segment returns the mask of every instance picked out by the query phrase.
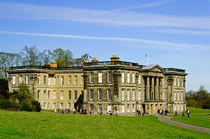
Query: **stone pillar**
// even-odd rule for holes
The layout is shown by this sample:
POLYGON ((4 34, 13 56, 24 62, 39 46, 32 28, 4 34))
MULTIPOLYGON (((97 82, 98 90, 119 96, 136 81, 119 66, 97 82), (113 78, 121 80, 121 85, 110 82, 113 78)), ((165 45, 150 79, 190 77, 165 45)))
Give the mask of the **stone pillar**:
POLYGON ((146 100, 150 100, 150 85, 149 78, 151 77, 147 77, 147 81, 146 90, 146 100))
POLYGON ((155 100, 159 100, 159 78, 157 76, 156 81, 156 85, 155 88, 156 86, 155 93, 155 100))
POLYGON ((154 81, 154 77, 152 77, 152 87, 151 96, 151 100, 154 100, 155 88, 154 81))
POLYGON ((160 100, 164 98, 162 98, 163 96, 163 78, 161 76, 160 81, 160 90, 159 94, 160 98, 159 97, 160 100))

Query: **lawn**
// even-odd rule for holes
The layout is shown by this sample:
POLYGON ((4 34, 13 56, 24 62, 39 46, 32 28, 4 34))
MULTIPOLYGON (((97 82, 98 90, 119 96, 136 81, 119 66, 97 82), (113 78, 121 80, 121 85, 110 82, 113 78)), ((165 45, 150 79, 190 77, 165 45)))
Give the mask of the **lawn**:
POLYGON ((210 109, 202 109, 191 107, 187 107, 187 110, 188 108, 191 112, 192 113, 210 113, 210 109))
POLYGON ((210 128, 210 116, 209 116, 206 114, 191 114, 190 117, 186 117, 188 116, 186 114, 184 118, 181 117, 181 115, 178 115, 177 118, 172 118, 172 120, 185 123, 194 125, 203 127, 210 128))
POLYGON ((141 138, 210 138, 210 134, 203 133, 197 132, 191 130, 185 129, 160 122, 157 118, 158 117, 150 116, 137 117, 117 116, 80 115, 68 115, 56 114, 49 112, 40 112, 42 113, 34 112, 22 112, 8 111, 0 110, 0 138, 92 138, 141 138))

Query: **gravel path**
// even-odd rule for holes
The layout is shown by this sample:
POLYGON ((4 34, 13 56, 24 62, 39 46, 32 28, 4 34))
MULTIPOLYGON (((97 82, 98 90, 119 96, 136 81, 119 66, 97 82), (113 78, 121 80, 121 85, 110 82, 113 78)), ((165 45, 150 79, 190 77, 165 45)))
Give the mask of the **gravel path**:
POLYGON ((185 128, 197 131, 206 133, 210 134, 210 128, 206 128, 192 125, 179 122, 171 120, 171 118, 167 116, 162 116, 158 115, 158 119, 163 122, 173 125, 179 126, 185 128))

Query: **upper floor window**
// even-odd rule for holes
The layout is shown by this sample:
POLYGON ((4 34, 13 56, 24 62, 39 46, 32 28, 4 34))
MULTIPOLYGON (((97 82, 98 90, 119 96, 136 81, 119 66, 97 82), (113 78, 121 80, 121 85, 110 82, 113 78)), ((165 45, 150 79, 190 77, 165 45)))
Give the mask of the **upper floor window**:
POLYGON ((177 93, 177 99, 180 100, 180 95, 181 94, 177 93))
POLYGON ((29 83, 29 77, 30 76, 26 75, 26 81, 25 81, 28 86, 29 83))
POLYGON ((92 72, 90 72, 89 81, 89 83, 93 83, 93 77, 94 73, 92 72))
POLYGON ((44 85, 46 85, 46 76, 44 76, 44 85))
POLYGON ((127 113, 130 113, 130 106, 131 105, 127 104, 127 113))
POLYGON ((102 101, 102 90, 100 88, 98 91, 98 100, 101 101, 102 101))
POLYGON ((112 92, 109 88, 107 91, 107 100, 110 101, 112 100, 112 92))
POLYGON ((50 98, 50 91, 48 91, 48 101, 50 98))
POLYGON ((102 83, 102 72, 99 72, 98 75, 98 83, 102 83))
POLYGON ((61 85, 64 85, 64 78, 65 77, 61 76, 61 85))
POLYGON ((46 100, 46 91, 44 91, 44 100, 46 100))
POLYGON ((50 77, 48 77, 48 85, 52 84, 51 83, 50 77))
POLYGON ((138 75, 138 84, 141 84, 141 77, 142 76, 138 75))
POLYGON ((108 83, 112 83, 112 74, 113 73, 109 72, 107 74, 107 81, 108 83))
POLYGON ((130 91, 128 89, 127 94, 127 101, 130 101, 130 91))
POLYGON ((132 82, 134 85, 135 81, 135 75, 136 74, 132 73, 132 82))
POLYGON ((176 101, 176 92, 174 92, 174 101, 176 101))
POLYGON ((12 84, 15 85, 16 83, 16 76, 12 76, 12 84))
POLYGON ((55 101, 56 97, 56 92, 53 92, 53 98, 55 101))
POLYGON ((54 82, 53 80, 54 83, 52 84, 56 85, 56 77, 53 78, 54 82))
POLYGON ((121 77, 122 81, 122 84, 124 84, 125 80, 125 75, 123 71, 122 74, 122 79, 121 77))
POLYGON ((132 100, 135 101, 135 90, 133 90, 132 93, 132 100))
POLYGON ((89 91, 89 100, 92 101, 93 101, 93 90, 91 88, 89 91))
POLYGON ((181 100, 183 100, 183 92, 181 92, 181 100))
POLYGON ((38 85, 40 85, 40 76, 38 76, 37 81, 38 81, 38 85))
POLYGON ((75 95, 74 93, 75 97, 75 101, 77 98, 77 90, 75 90, 75 95))
POLYGON ((128 71, 127 76, 127 83, 130 83, 130 73, 128 71))
POLYGON ((179 88, 180 84, 180 78, 178 78, 177 81, 178 81, 178 85, 177 85, 179 88))
POLYGON ((174 78, 174 86, 176 86, 176 78, 174 78))
POLYGON ((125 92, 126 91, 122 90, 122 95, 121 93, 122 101, 126 100, 125 99, 125 92))
POLYGON ((77 76, 75 76, 74 79, 74 85, 77 85, 77 76))
POLYGON ((60 97, 62 101, 63 99, 63 91, 61 91, 61 96, 60 97))
POLYGON ((40 99, 40 91, 38 89, 37 95, 37 99, 40 99))
POLYGON ((138 91, 138 99, 140 102, 141 98, 141 93, 142 92, 138 91))
POLYGON ((68 85, 71 85, 71 76, 69 76, 68 79, 68 85))

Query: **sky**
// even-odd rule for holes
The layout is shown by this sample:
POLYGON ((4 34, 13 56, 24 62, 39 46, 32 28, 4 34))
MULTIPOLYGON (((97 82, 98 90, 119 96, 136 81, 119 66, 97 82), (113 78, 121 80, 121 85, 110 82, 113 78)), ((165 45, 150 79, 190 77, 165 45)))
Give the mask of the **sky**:
POLYGON ((40 50, 61 48, 71 50, 75 58, 87 53, 93 57, 97 57, 100 61, 109 60, 112 55, 117 54, 122 61, 136 62, 142 65, 147 65, 147 60, 145 54, 149 55, 149 64, 158 64, 164 68, 176 68, 185 69, 188 74, 186 78, 186 90, 198 90, 201 84, 210 92, 210 0, 29 0, 0 0, 0 51, 14 53, 19 52, 26 46, 35 46, 40 50))

